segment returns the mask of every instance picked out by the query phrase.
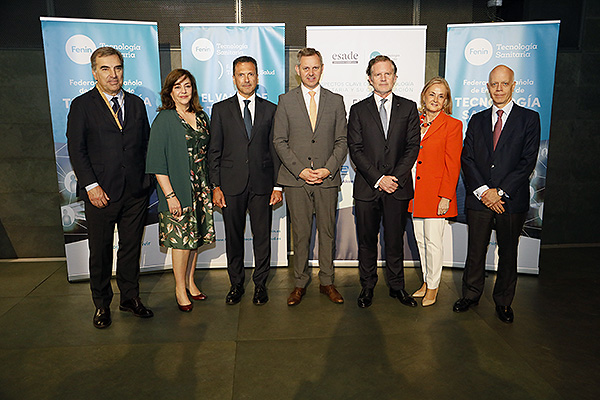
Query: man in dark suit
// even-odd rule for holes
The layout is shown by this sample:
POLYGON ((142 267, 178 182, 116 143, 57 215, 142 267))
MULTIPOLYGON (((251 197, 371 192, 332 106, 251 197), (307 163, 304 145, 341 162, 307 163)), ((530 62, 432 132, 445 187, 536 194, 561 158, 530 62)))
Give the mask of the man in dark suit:
POLYGON ((362 288, 357 301, 359 307, 366 308, 372 304, 373 290, 378 279, 377 272, 377 244, 381 221, 383 221, 386 267, 386 273, 390 296, 398 299, 402 304, 413 307, 417 305, 415 301, 405 290, 403 266, 404 252, 404 230, 407 219, 409 201, 413 198, 414 193, 411 169, 418 155, 420 141, 419 118, 415 102, 391 93, 397 78, 397 69, 395 63, 388 56, 380 55, 370 60, 366 72, 374 91, 372 95, 351 107, 348 128, 348 144, 351 158, 356 167, 354 190, 356 225, 359 249, 358 253, 360 281, 362 288))
POLYGON ((123 58, 120 52, 110 47, 101 47, 92 53, 91 60, 92 73, 97 82, 96 87, 72 101, 68 117, 67 132, 68 147, 71 163, 78 182, 79 195, 84 199, 90 255, 89 263, 91 292, 96 309, 92 322, 96 328, 106 328, 111 324, 110 305, 113 295, 110 281, 112 273, 114 226, 118 225, 119 247, 117 254, 117 283, 120 290, 120 310, 132 312, 135 316, 145 318, 152 317, 153 313, 143 305, 139 297, 139 281, 141 243, 148 205, 149 179, 144 173, 146 152, 149 135, 149 125, 145 105, 140 98, 122 90, 123 78, 123 58))
POLYGON ((280 96, 274 123, 274 145, 282 162, 278 176, 278 183, 285 187, 286 199, 290 217, 294 244, 294 260, 295 288, 288 298, 287 305, 298 305, 306 292, 306 287, 310 279, 308 271, 308 254, 312 234, 313 214, 316 215, 319 247, 318 253, 320 272, 320 291, 335 303, 343 303, 343 298, 334 285, 333 259, 335 248, 335 228, 338 193, 341 182, 339 171, 347 156, 346 121, 346 114, 342 96, 334 93, 320 86, 320 80, 323 69, 323 62, 321 54, 313 48, 304 48, 298 52, 296 70, 301 80, 301 85, 285 94, 280 96))
POLYGON ((492 229, 495 228, 499 255, 497 276, 493 293, 497 316, 502 322, 513 323, 514 315, 511 304, 515 294, 517 275, 517 254, 519 238, 529 206, 529 180, 536 163, 540 140, 540 118, 537 112, 519 106, 511 100, 515 86, 514 73, 508 66, 499 65, 490 72, 487 87, 493 103, 492 107, 472 116, 469 122, 461 158, 462 167, 466 189, 466 209, 468 229, 468 253, 463 277, 462 296, 453 306, 454 312, 462 312, 477 304, 484 289, 486 255, 492 229))
POLYGON ((209 152, 209 172, 211 184, 213 188, 213 203, 222 209, 225 226, 226 249, 231 287, 226 297, 226 303, 231 305, 239 302, 244 292, 244 230, 246 223, 246 212, 249 212, 252 232, 255 266, 253 277, 255 287, 253 303, 257 305, 265 304, 268 300, 266 282, 270 267, 271 244, 270 239, 272 220, 272 206, 282 200, 281 188, 274 188, 275 172, 281 164, 272 145, 272 123, 276 108, 274 104, 257 96, 258 72, 256 60, 248 56, 241 56, 233 61, 233 80, 238 93, 230 98, 213 105, 211 120, 211 138, 209 152))

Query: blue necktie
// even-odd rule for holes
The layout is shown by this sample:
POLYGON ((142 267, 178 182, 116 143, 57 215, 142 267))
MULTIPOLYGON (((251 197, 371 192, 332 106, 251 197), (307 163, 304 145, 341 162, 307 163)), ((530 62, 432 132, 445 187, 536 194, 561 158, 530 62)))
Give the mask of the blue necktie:
POLYGON ((111 100, 113 103, 112 109, 117 116, 120 124, 123 126, 123 119, 122 110, 118 101, 118 99, 116 96, 111 99, 111 100))
POLYGON ((244 110, 244 122, 248 138, 250 138, 252 129, 252 121, 251 114, 249 108, 249 106, 250 100, 244 100, 245 105, 244 110))

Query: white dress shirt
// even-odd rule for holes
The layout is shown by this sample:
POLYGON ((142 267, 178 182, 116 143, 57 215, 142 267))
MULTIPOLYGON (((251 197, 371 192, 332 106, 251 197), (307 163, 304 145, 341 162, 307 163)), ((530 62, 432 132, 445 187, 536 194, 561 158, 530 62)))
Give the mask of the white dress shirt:
MULTIPOLYGON (((492 107, 492 111, 491 115, 492 121, 492 127, 494 127, 498 119, 497 110, 503 110, 502 121, 502 130, 503 130, 513 106, 514 102, 511 100, 505 107, 501 109, 494 105, 492 107)), ((481 199, 482 194, 489 189, 489 185, 483 185, 472 191, 478 200, 482 200, 481 199)), ((506 192, 504 195, 508 198, 509 196, 506 192)))
POLYGON ((244 101, 246 100, 250 100, 250 104, 249 102, 248 106, 251 116, 253 126, 254 124, 255 116, 256 98, 256 94, 254 93, 248 98, 243 97, 238 91, 237 96, 237 97, 240 107, 242 119, 244 119, 244 111, 245 105, 244 101))
POLYGON ((313 91, 315 92, 314 99, 316 103, 317 113, 318 114, 320 96, 320 92, 321 86, 319 85, 315 88, 314 89, 310 89, 306 88, 303 84, 301 84, 301 88, 306 107, 307 111, 310 116, 310 101, 311 97, 309 93, 309 91, 313 91))

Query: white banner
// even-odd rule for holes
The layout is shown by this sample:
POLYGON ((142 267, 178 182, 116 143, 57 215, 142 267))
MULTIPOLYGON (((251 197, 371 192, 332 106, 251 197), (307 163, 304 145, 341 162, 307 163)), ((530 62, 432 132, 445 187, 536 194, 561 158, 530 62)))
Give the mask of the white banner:
MULTIPOLYGON (((370 59, 380 54, 390 57, 396 64, 398 77, 394 91, 397 95, 413 100, 418 104, 421 90, 424 84, 425 70, 426 26, 379 26, 313 27, 307 26, 307 46, 318 49, 323 56, 324 68, 321 84, 326 88, 343 95, 347 113, 353 104, 372 94, 367 78, 366 69, 370 59)), ((355 173, 348 159, 342 169, 342 184, 338 207, 336 250, 335 259, 337 265, 357 265, 358 249, 356 235, 352 192, 355 173)), ((419 260, 411 222, 406 226, 405 260, 419 260)))

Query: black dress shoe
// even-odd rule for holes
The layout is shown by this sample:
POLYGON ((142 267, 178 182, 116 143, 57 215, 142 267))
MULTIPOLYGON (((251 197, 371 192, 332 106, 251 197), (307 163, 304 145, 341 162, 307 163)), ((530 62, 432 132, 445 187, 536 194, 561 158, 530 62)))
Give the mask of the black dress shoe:
POLYGON ((478 305, 478 300, 474 300, 466 298, 459 298, 461 299, 457 300, 453 306, 453 311, 458 313, 459 312, 464 312, 468 310, 472 305, 478 305))
POLYGON ((358 306, 361 308, 366 308, 372 305, 373 291, 373 289, 365 288, 363 288, 360 293, 357 300, 358 306))
POLYGON ((101 329, 106 328, 111 325, 111 322, 110 309, 106 308, 97 308, 94 315, 93 320, 93 324, 95 328, 101 329))
POLYGON ((417 307, 417 303, 404 289, 396 290, 390 288, 389 293, 390 297, 395 298, 396 298, 403 304, 407 306, 413 307, 417 307))
POLYGON ((503 322, 508 323, 512 323, 514 320, 514 314, 512 308, 509 306, 496 306, 496 313, 499 319, 503 322))
POLYGON ((252 300, 255 305, 263 305, 268 302, 269 298, 267 292, 267 290, 265 286, 260 285, 255 287, 254 295, 252 300))
POLYGON ((233 305, 239 303, 244 293, 244 289, 242 285, 232 285, 226 297, 226 304, 231 305, 233 305))
POLYGON ((131 299, 124 302, 120 304, 119 308, 121 311, 125 311, 132 312, 134 316, 142 318, 150 318, 154 315, 152 311, 144 306, 141 301, 140 297, 135 297, 131 299))

